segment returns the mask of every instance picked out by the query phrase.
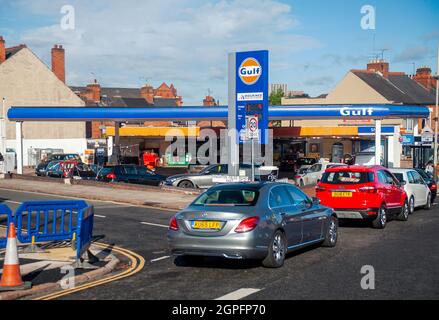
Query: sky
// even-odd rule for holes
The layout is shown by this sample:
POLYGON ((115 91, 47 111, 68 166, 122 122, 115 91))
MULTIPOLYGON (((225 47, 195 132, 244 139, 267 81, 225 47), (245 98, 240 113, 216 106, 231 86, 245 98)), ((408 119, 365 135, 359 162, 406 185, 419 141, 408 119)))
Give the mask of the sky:
POLYGON ((390 70, 412 74, 414 68, 426 65, 436 71, 439 36, 439 1, 435 0, 205 0, 94 0, 0 0, 0 34, 5 38, 7 47, 23 43, 36 53, 46 64, 50 66, 50 49, 55 44, 62 44, 66 50, 66 78, 69 85, 85 85, 97 79, 101 86, 140 87, 147 82, 156 87, 163 82, 174 84, 186 105, 201 105, 203 97, 210 93, 224 105, 227 100, 227 56, 229 52, 266 49, 270 51, 270 83, 287 83, 289 90, 304 91, 312 96, 330 92, 350 69, 363 69, 371 58, 383 57, 390 62, 390 70), (372 11, 361 12, 366 5, 374 9, 375 25, 369 18, 372 11), (74 8, 74 19, 67 19, 72 13, 74 8))

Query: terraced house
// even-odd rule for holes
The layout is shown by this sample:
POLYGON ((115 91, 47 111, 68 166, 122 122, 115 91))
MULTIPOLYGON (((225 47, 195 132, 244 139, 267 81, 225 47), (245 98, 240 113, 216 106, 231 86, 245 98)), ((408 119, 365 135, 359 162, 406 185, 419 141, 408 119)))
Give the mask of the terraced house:
MULTIPOLYGON (((0 98, 4 99, 4 113, 12 106, 36 107, 43 106, 64 106, 81 107, 86 104, 65 84, 66 75, 65 70, 65 49, 60 45, 56 45, 51 49, 52 65, 50 69, 30 48, 23 44, 17 46, 7 47, 4 39, 0 36, 0 98)), ((38 123, 26 122, 23 126, 23 166, 35 165, 40 155, 49 149, 65 152, 83 154, 86 147, 86 128, 85 123, 77 122, 42 122, 38 123)), ((15 150, 15 124, 6 121, 6 148, 15 150)))
MULTIPOLYGON (((415 106, 419 105, 428 106, 432 112, 435 102, 434 86, 429 68, 419 68, 416 75, 410 76, 402 72, 390 72, 389 63, 383 60, 374 60, 367 64, 367 69, 350 70, 330 93, 314 98, 282 98, 282 105, 333 105, 337 104, 356 105, 380 104, 385 105, 415 106)), ((284 138, 275 140, 275 153, 288 152, 289 146, 292 142, 302 144, 305 152, 311 156, 321 157, 336 161, 346 153, 354 154, 374 152, 374 125, 372 120, 361 120, 351 115, 347 115, 339 120, 305 120, 283 121, 281 128, 275 128, 275 137, 284 138)), ((382 137, 383 163, 389 167, 412 166, 412 154, 414 145, 420 138, 423 129, 431 127, 430 119, 425 120, 403 119, 388 119, 382 121, 382 137)))

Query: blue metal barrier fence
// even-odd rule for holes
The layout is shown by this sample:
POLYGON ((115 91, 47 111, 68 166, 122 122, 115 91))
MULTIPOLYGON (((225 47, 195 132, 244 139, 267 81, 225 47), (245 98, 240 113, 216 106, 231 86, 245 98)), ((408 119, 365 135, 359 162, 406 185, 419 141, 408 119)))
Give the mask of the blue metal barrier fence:
POLYGON ((10 222, 14 221, 13 220, 13 216, 12 212, 9 207, 3 204, 0 204, 0 223, 3 223, 5 220, 3 219, 6 219, 6 235, 5 237, 0 237, 0 248, 5 248, 6 246, 7 238, 9 227, 10 222))
MULTIPOLYGON (((93 206, 88 205, 84 200, 68 200, 66 201, 31 201, 22 203, 17 209, 13 215, 10 209, 5 205, 0 205, 0 219, 4 219, 6 215, 7 223, 14 222, 17 230, 17 238, 20 243, 30 243, 54 241, 76 241, 77 258, 79 259, 83 253, 87 251, 91 243, 92 237, 94 213, 93 206)), ((0 238, 0 248, 6 247, 6 238, 0 238)))

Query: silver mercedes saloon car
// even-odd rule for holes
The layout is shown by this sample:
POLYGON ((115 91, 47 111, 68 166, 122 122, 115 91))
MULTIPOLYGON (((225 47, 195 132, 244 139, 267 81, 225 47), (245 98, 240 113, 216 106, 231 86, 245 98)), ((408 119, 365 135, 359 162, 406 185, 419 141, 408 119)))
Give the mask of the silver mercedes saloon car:
POLYGON ((168 233, 168 239, 171 252, 173 256, 214 256, 232 259, 260 259, 265 267, 282 267, 287 252, 313 244, 320 243, 324 246, 333 247, 337 244, 338 230, 338 220, 332 209, 321 205, 317 199, 311 199, 297 187, 286 183, 266 182, 264 183, 237 183, 217 185, 209 189, 198 197, 185 209, 179 212, 171 218, 168 233))

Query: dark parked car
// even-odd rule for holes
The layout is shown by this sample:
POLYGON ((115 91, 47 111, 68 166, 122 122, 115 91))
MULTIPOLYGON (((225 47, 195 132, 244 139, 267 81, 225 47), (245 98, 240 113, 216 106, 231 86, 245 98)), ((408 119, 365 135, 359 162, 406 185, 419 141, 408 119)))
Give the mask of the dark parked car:
POLYGON ((81 162, 81 157, 77 154, 71 154, 67 153, 65 154, 53 154, 49 156, 47 160, 40 162, 37 166, 35 170, 36 175, 39 176, 44 176, 46 175, 47 167, 51 161, 58 161, 75 160, 79 162, 81 162))
POLYGON ((437 184, 432 174, 426 172, 422 169, 418 168, 417 169, 413 169, 418 172, 427 184, 431 192, 431 203, 433 203, 436 197, 437 193, 437 184))
POLYGON ((91 180, 95 180, 97 175, 94 166, 90 166, 83 163, 77 163, 68 160, 68 164, 64 161, 51 161, 48 165, 46 170, 46 174, 48 177, 61 178, 66 178, 70 177, 74 179, 91 180), (63 166, 65 166, 65 170, 63 170, 63 166), (70 167, 70 171, 67 167, 70 167))
POLYGON ((294 155, 286 155, 281 159, 279 169, 283 171, 296 171, 296 165, 297 157, 294 155))
POLYGON ((166 179, 164 176, 157 174, 143 166, 132 165, 128 164, 122 164, 124 165, 107 166, 103 167, 98 173, 96 178, 98 181, 109 182, 121 182, 137 184, 149 185, 153 185, 157 186, 161 184, 166 179))
POLYGON ((194 202, 171 218, 168 234, 168 240, 172 254, 176 256, 209 256, 224 257, 230 259, 260 259, 265 267, 279 267, 283 265, 286 254, 290 251, 296 250, 312 244, 320 243, 324 246, 333 247, 337 244, 338 230, 338 220, 332 209, 321 205, 317 199, 312 199, 295 186, 283 183, 266 183, 236 183, 214 186, 198 197, 194 202))

